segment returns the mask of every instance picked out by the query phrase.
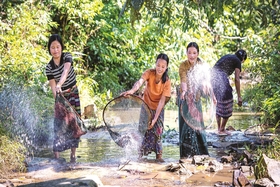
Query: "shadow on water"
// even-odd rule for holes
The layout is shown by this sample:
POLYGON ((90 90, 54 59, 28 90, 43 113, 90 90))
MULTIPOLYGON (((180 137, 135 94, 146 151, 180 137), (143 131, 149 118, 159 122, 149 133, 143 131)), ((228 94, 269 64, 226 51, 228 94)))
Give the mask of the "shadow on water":
MULTIPOLYGON (((76 153, 78 162, 87 163, 116 163, 123 162, 126 160, 137 160, 138 156, 137 151, 135 147, 121 148, 112 140, 107 130, 101 129, 95 132, 90 132, 83 136, 76 153)), ((230 142, 245 142, 243 143, 250 142, 250 139, 244 135, 244 130, 253 125, 258 124, 258 119, 256 115, 252 113, 240 112, 242 113, 236 113, 229 119, 228 125, 236 129, 230 136, 218 136, 216 133, 216 123, 214 120, 210 129, 206 130, 209 153, 211 157, 218 158, 226 154, 225 149, 230 142)), ((177 119, 177 111, 166 111, 165 120, 165 129, 163 143, 163 158, 167 161, 178 161, 180 156, 179 153, 179 146, 178 144, 179 140, 177 119)), ((41 150, 37 156, 40 157, 52 158, 52 144, 41 150)), ((61 153, 61 157, 62 157, 69 161, 70 150, 61 153)), ((147 156, 147 159, 155 159, 155 154, 153 153, 147 156)))

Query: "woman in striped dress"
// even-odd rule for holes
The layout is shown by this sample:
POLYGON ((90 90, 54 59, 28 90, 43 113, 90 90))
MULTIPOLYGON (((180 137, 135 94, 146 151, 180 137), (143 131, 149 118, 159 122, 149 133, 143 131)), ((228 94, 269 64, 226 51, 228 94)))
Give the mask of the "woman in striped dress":
MULTIPOLYGON (((73 66, 72 55, 68 52, 63 52, 64 46, 61 38, 58 34, 54 34, 50 36, 48 44, 48 51, 52 57, 46 67, 46 75, 53 94, 54 98, 57 98, 57 93, 61 93, 69 102, 79 115, 81 115, 80 106, 80 102, 78 89, 76 85, 76 75, 74 71, 73 66)), ((67 125, 64 120, 55 120, 60 118, 63 112, 60 106, 56 106, 55 118, 54 123, 54 140, 53 149, 55 158, 59 158, 59 153, 68 149, 71 149, 71 154, 70 159, 71 163, 76 161, 76 147, 78 149, 79 139, 72 136, 67 135, 64 130, 67 125)))

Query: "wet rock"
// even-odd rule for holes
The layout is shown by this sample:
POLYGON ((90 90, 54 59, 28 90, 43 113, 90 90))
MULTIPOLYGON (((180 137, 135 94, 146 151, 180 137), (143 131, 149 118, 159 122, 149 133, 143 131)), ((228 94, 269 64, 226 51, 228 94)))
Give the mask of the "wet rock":
POLYGON ((224 163, 231 163, 233 160, 233 156, 222 156, 221 158, 221 162, 224 163))
POLYGON ((189 170, 185 168, 180 168, 178 172, 179 175, 184 175, 188 178, 194 174, 189 170))
POLYGON ((239 170, 235 170, 233 173, 233 185, 236 187, 253 187, 253 186, 248 179, 244 174, 243 172, 239 170))
POLYGON ((236 130, 233 126, 229 126, 225 129, 228 131, 236 131, 236 130))
POLYGON ((181 168, 181 164, 176 164, 172 163, 167 165, 165 170, 167 171, 174 172, 180 169, 181 168))
POLYGON ((209 155, 194 155, 193 157, 192 164, 197 165, 204 165, 207 161, 208 163, 210 158, 209 155))
POLYGON ((193 160, 192 158, 187 158, 183 159, 181 159, 180 158, 179 163, 186 163, 191 164, 193 160))
POLYGON ((219 181, 215 183, 214 186, 215 187, 232 187, 231 183, 229 182, 219 181))
POLYGON ((252 157, 253 159, 253 155, 246 150, 244 151, 244 155, 248 162, 252 162, 253 161, 252 157))
MULTIPOLYGON (((84 177, 86 178, 79 179, 75 179, 68 181, 60 183, 57 184, 57 186, 59 185, 60 187, 61 184, 66 186, 68 187, 73 186, 82 187, 80 186, 87 187, 98 187, 103 186, 102 182, 100 180, 97 176, 93 175, 89 176, 84 177)), ((54 186, 56 185, 54 184, 53 184, 54 186)))
POLYGON ((207 168, 206 167, 206 171, 212 172, 216 172, 223 169, 223 164, 217 161, 218 160, 213 160, 211 161, 210 161, 207 168))
POLYGON ((238 178, 237 179, 239 183, 242 187, 249 186, 247 187, 251 186, 250 187, 252 186, 246 176, 241 172, 238 178))
POLYGON ((256 180, 255 184, 254 182, 254 187, 274 187, 274 183, 269 179, 267 178, 264 178, 256 180))
POLYGON ((84 114, 83 112, 84 119, 97 118, 97 109, 96 105, 92 104, 89 104, 91 105, 86 105, 88 106, 84 107, 84 114))
POLYGON ((263 154, 259 160, 259 164, 258 162, 256 166, 256 171, 255 171, 257 178, 266 178, 264 177, 270 178, 273 182, 274 180, 275 184, 280 185, 280 175, 279 170, 280 166, 280 162, 269 158, 264 154, 263 154))
POLYGON ((1 181, 0 186, 1 187, 14 187, 14 185, 11 181, 7 180, 6 181, 2 183, 1 181))
POLYGON ((253 168, 250 166, 241 166, 241 171, 244 173, 252 173, 253 172, 253 168))
POLYGON ((166 165, 165 170, 168 171, 172 172, 176 172, 180 175, 184 175, 188 178, 193 175, 193 172, 188 169, 187 168, 183 163, 178 163, 176 164, 173 163, 166 165))

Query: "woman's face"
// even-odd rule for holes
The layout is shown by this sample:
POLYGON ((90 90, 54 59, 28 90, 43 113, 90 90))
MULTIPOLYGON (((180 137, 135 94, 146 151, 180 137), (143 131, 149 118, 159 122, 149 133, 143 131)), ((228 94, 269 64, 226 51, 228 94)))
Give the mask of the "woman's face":
POLYGON ((168 66, 167 65, 167 61, 163 59, 158 59, 156 63, 156 74, 162 76, 163 74, 166 70, 168 66))
POLYGON ((194 64, 197 60, 199 54, 196 48, 194 47, 190 47, 187 49, 187 53, 188 61, 192 64, 194 64))
POLYGON ((62 53, 62 48, 61 44, 57 41, 53 41, 50 46, 50 52, 54 59, 55 58, 60 58, 60 57, 62 53))

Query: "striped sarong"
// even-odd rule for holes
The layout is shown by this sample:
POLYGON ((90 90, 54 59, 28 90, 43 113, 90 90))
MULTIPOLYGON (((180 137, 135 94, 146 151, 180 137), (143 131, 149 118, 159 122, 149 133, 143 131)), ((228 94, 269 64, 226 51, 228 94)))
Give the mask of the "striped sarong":
POLYGON ((221 70, 215 69, 213 69, 212 72, 212 77, 211 82, 213 89, 213 91, 217 100, 216 110, 216 114, 221 117, 226 118, 230 118, 228 117, 232 116, 233 108, 233 97, 232 90, 233 90, 230 84, 227 74, 221 70))

